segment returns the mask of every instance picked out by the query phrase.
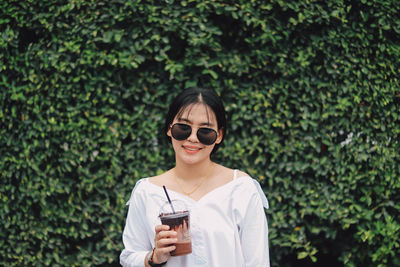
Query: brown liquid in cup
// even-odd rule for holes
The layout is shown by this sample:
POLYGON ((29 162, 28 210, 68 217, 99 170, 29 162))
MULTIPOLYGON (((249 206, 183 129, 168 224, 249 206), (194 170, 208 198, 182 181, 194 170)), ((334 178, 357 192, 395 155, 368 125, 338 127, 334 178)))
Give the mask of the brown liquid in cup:
POLYGON ((192 249, 190 232, 189 211, 181 211, 174 213, 163 213, 159 216, 163 225, 169 225, 171 230, 175 230, 178 234, 178 242, 174 244, 177 248, 171 252, 171 256, 177 256, 189 254, 192 252, 192 249))

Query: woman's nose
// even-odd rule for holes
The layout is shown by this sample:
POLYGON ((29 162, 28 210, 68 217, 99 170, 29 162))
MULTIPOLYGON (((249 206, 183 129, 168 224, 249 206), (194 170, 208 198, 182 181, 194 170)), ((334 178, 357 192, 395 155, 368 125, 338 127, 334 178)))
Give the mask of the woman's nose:
POLYGON ((189 141, 195 143, 199 142, 198 138, 197 137, 197 130, 199 129, 193 129, 192 127, 192 131, 190 135, 187 139, 189 141))

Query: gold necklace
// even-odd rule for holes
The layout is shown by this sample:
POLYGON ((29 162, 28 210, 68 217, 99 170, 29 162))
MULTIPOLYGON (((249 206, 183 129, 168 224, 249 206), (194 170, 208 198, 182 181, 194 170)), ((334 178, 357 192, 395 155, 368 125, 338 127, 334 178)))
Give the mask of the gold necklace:
POLYGON ((187 196, 190 197, 190 195, 194 193, 202 184, 207 178, 209 178, 212 173, 212 172, 214 168, 214 164, 213 166, 207 174, 201 180, 195 187, 192 191, 188 192, 184 190, 181 184, 179 183, 177 174, 176 173, 176 169, 174 170, 174 174, 173 176, 175 181, 178 185, 183 193, 187 196))

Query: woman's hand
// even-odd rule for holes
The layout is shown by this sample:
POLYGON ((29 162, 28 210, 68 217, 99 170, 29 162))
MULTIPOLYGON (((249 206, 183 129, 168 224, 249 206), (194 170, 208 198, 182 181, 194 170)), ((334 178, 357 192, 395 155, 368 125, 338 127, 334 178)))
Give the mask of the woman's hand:
POLYGON ((175 250, 176 247, 174 245, 177 241, 177 232, 172 230, 169 230, 170 227, 167 225, 157 225, 155 228, 155 248, 153 256, 153 262, 156 263, 161 263, 165 262, 169 259, 171 251, 175 250))

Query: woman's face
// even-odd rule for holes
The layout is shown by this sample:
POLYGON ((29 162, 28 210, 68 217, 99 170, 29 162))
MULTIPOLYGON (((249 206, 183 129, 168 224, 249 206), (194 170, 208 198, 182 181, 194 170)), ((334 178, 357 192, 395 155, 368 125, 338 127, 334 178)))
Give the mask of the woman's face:
POLYGON ((167 131, 167 135, 171 137, 173 148, 175 152, 177 162, 181 161, 187 164, 191 164, 198 163, 205 160, 208 160, 215 145, 220 143, 222 139, 222 130, 218 131, 218 127, 216 117, 213 111, 207 106, 201 103, 196 103, 188 106, 174 118, 171 126, 177 123, 183 123, 192 127, 192 131, 189 137, 185 140, 180 141, 173 138, 171 134, 171 128, 167 131), (213 128, 219 134, 214 144, 210 145, 204 145, 198 140, 197 131, 201 127, 213 128))

